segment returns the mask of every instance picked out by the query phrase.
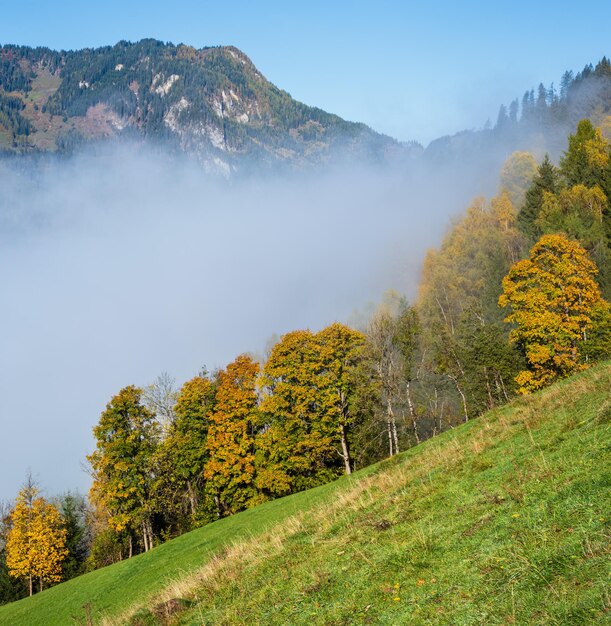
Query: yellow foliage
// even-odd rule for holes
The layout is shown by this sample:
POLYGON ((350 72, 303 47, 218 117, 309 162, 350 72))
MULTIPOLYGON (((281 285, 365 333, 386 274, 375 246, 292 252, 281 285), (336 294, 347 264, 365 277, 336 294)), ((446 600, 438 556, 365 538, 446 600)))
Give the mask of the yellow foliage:
POLYGON ((519 206, 523 203, 525 194, 531 183, 537 171, 537 165, 534 156, 528 152, 514 152, 508 157, 503 166, 501 172, 501 191, 505 191, 509 194, 511 201, 515 206, 519 206))
POLYGON ((6 561, 11 577, 30 579, 30 590, 32 578, 37 577, 42 582, 53 583, 60 582, 62 575, 61 564, 69 552, 66 547, 66 531, 61 514, 56 507, 37 495, 37 490, 30 486, 21 490, 11 516, 11 526, 6 543, 6 561))
POLYGON ((510 340, 523 345, 530 370, 520 372, 516 378, 521 394, 529 393, 549 384, 559 377, 566 376, 586 367, 581 362, 577 345, 592 325, 591 316, 595 306, 601 302, 600 292, 594 278, 598 270, 579 243, 568 239, 562 235, 544 235, 531 250, 529 258, 514 264, 503 281, 503 293, 499 299, 499 306, 509 306, 512 311, 504 320, 517 326, 510 332, 510 340))

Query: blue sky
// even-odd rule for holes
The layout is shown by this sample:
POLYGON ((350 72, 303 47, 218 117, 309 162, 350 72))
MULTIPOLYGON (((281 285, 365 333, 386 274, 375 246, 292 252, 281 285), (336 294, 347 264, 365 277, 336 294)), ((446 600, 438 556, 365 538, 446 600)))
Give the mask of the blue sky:
POLYGON ((196 46, 234 44, 249 55, 262 72, 272 81, 298 99, 356 121, 363 121, 378 130, 403 140, 416 139, 425 143, 440 135, 483 125, 487 118, 495 119, 499 106, 542 82, 558 82, 565 68, 577 70, 611 52, 604 24, 611 24, 611 1, 597 1, 585 3, 514 0, 510 3, 460 1, 418 2, 393 0, 325 2, 314 0, 305 3, 187 0, 170 2, 157 0, 86 2, 74 0, 21 0, 2 7, 0 42, 68 49, 112 44, 121 39, 133 40, 148 37, 196 46))

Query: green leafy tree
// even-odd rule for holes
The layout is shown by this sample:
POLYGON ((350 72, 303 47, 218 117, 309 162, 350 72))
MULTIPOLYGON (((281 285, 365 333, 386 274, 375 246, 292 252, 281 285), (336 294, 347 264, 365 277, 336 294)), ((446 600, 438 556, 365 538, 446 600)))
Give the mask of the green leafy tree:
POLYGON ((172 511, 180 521, 186 513, 188 520, 184 528, 190 528, 205 511, 201 510, 204 491, 204 468, 209 459, 207 440, 211 417, 215 404, 216 385, 206 374, 202 374, 185 383, 178 393, 175 404, 172 408, 174 416, 165 438, 159 447, 156 456, 157 473, 155 486, 156 496, 160 502, 167 518, 172 511))
POLYGON ((273 348, 263 370, 261 385, 265 390, 260 408, 265 431, 258 437, 258 471, 257 484, 260 490, 269 497, 277 497, 318 485, 337 477, 338 473, 335 464, 338 459, 333 446, 333 436, 318 419, 319 402, 316 381, 321 365, 314 334, 307 329, 286 333, 273 348))
POLYGON ((322 367, 318 381, 320 396, 320 404, 324 409, 324 419, 329 422, 330 429, 336 431, 336 441, 338 437, 342 449, 338 451, 344 465, 345 474, 351 474, 353 462, 350 452, 350 440, 358 415, 354 409, 353 401, 356 389, 355 369, 361 356, 365 338, 363 334, 342 324, 334 323, 317 333, 316 338, 322 367))
POLYGON ((91 501, 105 507, 109 513, 108 521, 112 529, 118 533, 128 530, 131 544, 132 533, 141 535, 144 552, 153 547, 153 534, 152 519, 154 511, 154 502, 152 498, 153 466, 153 455, 158 443, 160 428, 152 413, 142 403, 142 390, 133 386, 123 388, 110 402, 93 431, 96 441, 96 450, 87 457, 91 465, 94 479, 90 494, 91 501))
POLYGON ((264 367, 261 385, 265 391, 261 406, 264 429, 258 440, 258 487, 267 497, 276 497, 322 484, 352 470, 352 456, 350 445, 353 429, 358 416, 353 405, 355 386, 354 371, 364 339, 361 333, 340 324, 333 324, 317 334, 305 330, 288 333, 275 345, 264 367))
POLYGON ((610 155, 609 144, 602 135, 601 129, 595 128, 590 120, 584 119, 579 122, 575 133, 570 135, 568 139, 568 148, 560 162, 560 171, 568 186, 583 184, 589 187, 597 185, 609 195, 611 181, 607 180, 610 155))

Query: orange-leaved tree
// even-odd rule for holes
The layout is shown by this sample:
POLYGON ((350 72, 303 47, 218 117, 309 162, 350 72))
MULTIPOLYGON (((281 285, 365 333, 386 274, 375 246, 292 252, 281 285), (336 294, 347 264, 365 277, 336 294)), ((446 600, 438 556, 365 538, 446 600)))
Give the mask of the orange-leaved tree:
POLYGON ((510 334, 510 340, 517 343, 523 348, 529 368, 520 372, 516 378, 519 393, 529 393, 551 383, 558 378, 563 377, 586 367, 579 351, 579 344, 585 340, 592 325, 592 314, 601 301, 600 291, 595 280, 597 269, 582 246, 560 234, 543 236, 531 249, 529 257, 514 264, 503 281, 503 292, 499 299, 499 306, 508 306, 512 311, 504 320, 515 325, 510 334))
POLYGON ((258 420, 258 400, 256 386, 259 369, 258 364, 247 355, 240 355, 221 372, 218 377, 214 410, 210 416, 207 437, 207 452, 209 456, 204 469, 204 477, 206 481, 206 489, 212 496, 216 504, 217 516, 229 515, 244 509, 256 502, 257 491, 254 484, 255 472, 255 461, 254 438, 258 420))
POLYGON ((33 579, 38 578, 41 591, 44 583, 56 583, 62 580, 62 562, 68 554, 66 546, 66 530, 63 519, 58 509, 39 495, 36 487, 29 482, 19 493, 10 521, 11 526, 6 539, 6 561, 11 577, 28 579, 30 596, 33 592, 33 579))

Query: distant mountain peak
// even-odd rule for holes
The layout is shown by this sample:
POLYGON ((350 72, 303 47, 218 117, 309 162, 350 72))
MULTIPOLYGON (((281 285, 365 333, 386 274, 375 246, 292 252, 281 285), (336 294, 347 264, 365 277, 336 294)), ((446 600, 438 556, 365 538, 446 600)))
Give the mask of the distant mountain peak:
POLYGON ((334 152, 383 161, 387 153, 401 150, 399 143, 360 124, 348 122, 337 116, 299 102, 267 80, 257 69, 247 55, 234 46, 195 48, 184 44, 176 45, 148 39, 134 43, 122 41, 113 46, 66 51, 5 45, 0 48, 0 148, 10 151, 66 151, 83 142, 121 136, 161 140, 199 159, 205 167, 227 173, 253 163, 258 167, 282 164, 296 167, 323 162, 331 158, 334 152))

